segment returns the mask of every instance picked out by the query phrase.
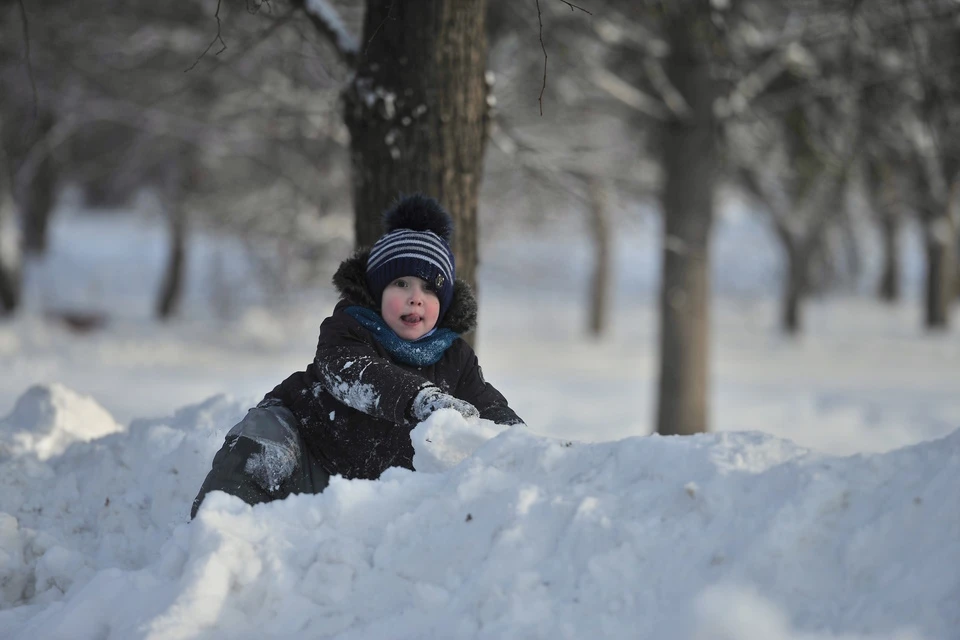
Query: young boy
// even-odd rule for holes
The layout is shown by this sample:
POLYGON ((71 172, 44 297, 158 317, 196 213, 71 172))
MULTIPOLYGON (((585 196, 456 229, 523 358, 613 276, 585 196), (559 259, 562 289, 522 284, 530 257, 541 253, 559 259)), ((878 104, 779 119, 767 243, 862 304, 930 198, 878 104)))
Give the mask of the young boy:
POLYGON ((466 417, 479 417, 506 425, 522 423, 503 396, 484 379, 475 353, 459 335, 475 328, 477 305, 469 286, 455 278, 454 257, 449 246, 453 222, 437 201, 419 194, 401 199, 384 215, 385 233, 369 250, 361 250, 342 263, 332 280, 341 297, 332 314, 322 322, 316 356, 305 371, 294 373, 267 395, 228 434, 194 502, 190 517, 194 517, 206 494, 217 489, 237 496, 251 504, 284 498, 292 493, 319 493, 327 486, 330 475, 376 480, 388 467, 399 466, 411 469, 414 452, 409 435, 411 429, 438 409, 453 408, 466 417))

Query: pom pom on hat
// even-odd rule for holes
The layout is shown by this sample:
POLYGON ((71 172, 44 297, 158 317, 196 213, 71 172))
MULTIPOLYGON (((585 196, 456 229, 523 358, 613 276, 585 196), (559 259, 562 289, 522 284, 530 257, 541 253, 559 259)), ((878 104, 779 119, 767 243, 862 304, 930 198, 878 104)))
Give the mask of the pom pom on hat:
POLYGON ((435 199, 419 194, 400 198, 383 216, 385 234, 375 242, 371 249, 366 268, 366 282, 371 294, 379 306, 385 288, 394 280, 401 277, 414 276, 421 278, 435 291, 440 302, 439 323, 452 302, 455 276, 455 260, 449 245, 453 230, 452 218, 435 199))
POLYGON ((452 240, 453 224, 451 217, 435 199, 419 194, 402 197, 391 208, 384 212, 383 223, 385 234, 400 229, 408 229, 416 231, 431 231, 448 243, 452 240))

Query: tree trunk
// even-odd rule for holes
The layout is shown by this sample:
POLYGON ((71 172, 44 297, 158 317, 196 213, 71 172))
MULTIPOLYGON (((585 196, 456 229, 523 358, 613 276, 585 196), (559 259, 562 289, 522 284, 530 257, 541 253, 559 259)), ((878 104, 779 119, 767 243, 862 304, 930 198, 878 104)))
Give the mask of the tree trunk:
POLYGON ((590 177, 587 184, 589 195, 591 216, 589 221, 590 233, 593 242, 594 254, 594 268, 591 280, 589 307, 589 331, 592 336, 601 337, 607 330, 607 316, 610 294, 610 279, 612 255, 607 205, 607 191, 599 178, 590 177))
POLYGON ((665 218, 664 233, 660 336, 661 344, 657 431, 662 435, 704 433, 708 427, 709 300, 709 240, 713 214, 713 194, 717 162, 716 123, 713 106, 717 91, 709 68, 705 37, 711 28, 709 22, 710 8, 707 2, 696 2, 695 12, 672 10, 665 28, 671 51, 666 63, 667 76, 684 97, 692 112, 689 117, 670 121, 662 131, 661 152, 664 181, 661 199, 665 218))
POLYGON ((0 120, 0 317, 9 316, 18 308, 20 301, 20 276, 18 244, 11 235, 16 233, 16 226, 14 222, 15 208, 13 193, 13 169, 5 148, 3 133, 3 122, 0 120))
MULTIPOLYGON (((52 156, 48 150, 40 161, 28 184, 20 185, 18 192, 21 196, 22 242, 25 255, 43 255, 47 247, 48 225, 55 198, 57 177, 55 165, 52 156)), ((54 124, 53 116, 47 111, 39 116, 37 124, 38 130, 36 144, 47 145, 46 137, 54 124)))
POLYGON ((890 163, 878 158, 869 158, 866 165, 867 194, 875 217, 879 222, 882 238, 884 264, 878 289, 878 295, 882 301, 890 303, 897 302, 901 297, 902 288, 901 281, 901 256, 899 242, 901 223, 899 198, 896 182, 890 163))
POLYGON ((168 259, 157 300, 156 311, 157 317, 162 320, 168 320, 178 312, 182 298, 183 284, 186 255, 187 219, 183 201, 184 193, 181 170, 177 168, 171 168, 166 172, 164 189, 165 205, 169 226, 169 248, 168 259))
POLYGON ((899 244, 900 223, 898 218, 894 215, 887 214, 881 216, 880 222, 883 239, 884 255, 884 264, 879 289, 879 295, 882 300, 889 303, 897 302, 901 296, 901 279, 900 275, 901 263, 899 244))
POLYGON ((925 222, 927 259, 926 293, 925 302, 925 324, 928 329, 945 329, 949 324, 949 310, 955 296, 954 284, 956 256, 954 244, 955 240, 953 227, 947 216, 940 216, 925 222))
POLYGON ((485 143, 487 114, 485 0, 367 0, 362 42, 364 48, 353 80, 344 92, 344 118, 351 135, 352 178, 357 246, 369 246, 382 234, 381 213, 402 193, 422 192, 440 200, 456 222, 453 246, 458 276, 474 286, 477 257, 477 210, 485 143))
POLYGON ((787 255, 787 265, 781 315, 781 329, 788 335, 794 336, 801 332, 801 305, 806 294, 808 259, 809 252, 805 251, 800 240, 796 239, 787 239, 785 232, 780 235, 787 255))

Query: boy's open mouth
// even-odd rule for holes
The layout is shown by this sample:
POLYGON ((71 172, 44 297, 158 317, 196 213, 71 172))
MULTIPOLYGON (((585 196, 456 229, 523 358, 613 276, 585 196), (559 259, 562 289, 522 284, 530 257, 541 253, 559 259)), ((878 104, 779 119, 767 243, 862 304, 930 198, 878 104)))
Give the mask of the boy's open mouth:
POLYGON ((401 321, 405 323, 405 324, 414 325, 418 323, 422 320, 422 316, 415 314, 407 314, 400 317, 401 321))

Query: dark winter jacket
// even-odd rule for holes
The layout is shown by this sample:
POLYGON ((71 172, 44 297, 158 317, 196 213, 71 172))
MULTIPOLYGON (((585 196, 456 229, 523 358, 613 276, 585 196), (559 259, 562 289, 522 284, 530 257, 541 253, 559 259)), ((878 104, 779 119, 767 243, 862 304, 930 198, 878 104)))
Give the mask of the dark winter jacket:
MULTIPOLYGON (((397 363, 363 326, 344 310, 352 305, 380 310, 367 288, 364 275, 369 251, 361 251, 342 263, 333 280, 341 298, 332 315, 322 322, 316 356, 305 371, 294 373, 266 395, 257 408, 274 412, 266 418, 281 423, 291 414, 297 433, 283 438, 292 443, 288 466, 300 472, 305 464, 300 457, 328 474, 354 478, 377 479, 385 469, 396 466, 413 469, 413 447, 408 433, 416 423, 411 414, 412 401, 422 388, 431 382, 450 394, 473 404, 484 418, 502 424, 518 424, 522 420, 510 409, 505 398, 484 379, 475 352, 463 339, 456 339, 435 364, 419 367, 397 363)), ((233 472, 214 477, 210 489, 206 480, 195 503, 194 512, 206 493, 215 488, 232 493, 252 503, 300 492, 319 492, 326 486, 327 478, 313 473, 313 486, 288 486, 293 474, 272 473, 266 497, 244 489, 245 494, 254 494, 252 501, 235 488, 251 481, 250 474, 240 471, 243 477, 234 477, 233 472)), ((453 301, 438 326, 463 334, 475 328, 477 307, 472 291, 463 281, 456 280, 453 301)), ((221 449, 219 469, 261 469, 263 465, 235 460, 221 449)), ((250 422, 263 425, 264 414, 254 414, 250 422)), ((242 439, 242 423, 230 433, 242 439)), ((216 458, 208 482, 219 468, 216 458)), ((236 437, 230 451, 237 450, 236 437)))

